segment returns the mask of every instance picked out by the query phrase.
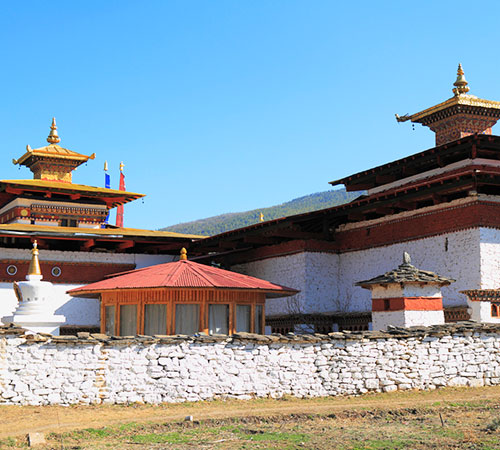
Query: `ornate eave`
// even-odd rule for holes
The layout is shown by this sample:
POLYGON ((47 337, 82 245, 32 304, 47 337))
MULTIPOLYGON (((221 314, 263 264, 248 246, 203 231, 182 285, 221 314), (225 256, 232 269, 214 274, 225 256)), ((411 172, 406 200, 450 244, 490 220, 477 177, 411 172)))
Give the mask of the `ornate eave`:
POLYGON ((482 99, 472 95, 462 94, 450 98, 439 104, 412 115, 396 116, 398 122, 410 121, 416 123, 428 124, 436 120, 440 120, 445 117, 461 112, 460 106, 470 107, 462 112, 466 112, 479 115, 489 115, 493 114, 497 117, 500 117, 500 102, 482 99), (443 114, 438 115, 440 112, 443 114))

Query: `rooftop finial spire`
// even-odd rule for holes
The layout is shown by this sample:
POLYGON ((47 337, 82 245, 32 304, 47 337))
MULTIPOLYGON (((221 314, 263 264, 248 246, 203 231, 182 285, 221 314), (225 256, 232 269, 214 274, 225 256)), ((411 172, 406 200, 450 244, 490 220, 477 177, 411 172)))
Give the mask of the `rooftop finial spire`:
POLYGON ((466 81, 463 69, 461 64, 459 62, 457 73, 457 78, 454 84, 455 88, 453 88, 453 92, 455 95, 466 94, 470 90, 468 86, 468 82, 466 81))
POLYGON ((37 247, 37 243, 36 239, 33 243, 32 256, 32 258, 30 262, 28 273, 28 275, 42 275, 39 262, 39 251, 37 247))
POLYGON ((60 142, 60 139, 58 135, 57 130, 56 122, 55 118, 52 118, 51 130, 48 137, 47 138, 47 142, 49 142, 51 144, 56 144, 60 142))
POLYGON ((183 247, 180 252, 180 258, 181 262, 183 260, 187 260, 187 250, 183 247))

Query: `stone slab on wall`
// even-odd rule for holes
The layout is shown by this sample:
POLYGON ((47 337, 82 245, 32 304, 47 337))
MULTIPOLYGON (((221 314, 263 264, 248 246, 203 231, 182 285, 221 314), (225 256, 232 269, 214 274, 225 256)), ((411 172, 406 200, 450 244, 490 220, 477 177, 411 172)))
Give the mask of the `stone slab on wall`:
POLYGON ((22 405, 124 403, 153 403, 193 401, 226 398, 280 397, 284 395, 307 397, 362 394, 370 391, 381 392, 409 389, 432 389, 443 386, 476 386, 500 384, 500 325, 458 324, 410 329, 393 328, 387 332, 333 333, 327 335, 282 336, 278 335, 264 336, 244 334, 233 336, 111 338, 97 334, 80 333, 79 338, 72 336, 55 337, 26 334, 23 329, 0 327, 0 403, 22 405))

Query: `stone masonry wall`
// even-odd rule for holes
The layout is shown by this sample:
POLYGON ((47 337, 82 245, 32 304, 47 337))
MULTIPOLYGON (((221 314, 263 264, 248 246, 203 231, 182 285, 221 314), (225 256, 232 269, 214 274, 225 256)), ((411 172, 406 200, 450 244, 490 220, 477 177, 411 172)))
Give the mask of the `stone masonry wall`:
POLYGON ((463 322, 456 324, 413 329, 392 328, 387 332, 331 333, 327 335, 263 335, 243 334, 228 336, 111 338, 100 334, 81 333, 77 336, 32 335, 19 328, 0 327, 0 404, 28 404, 33 405, 64 404, 130 403, 137 402, 153 403, 193 401, 224 398, 280 397, 284 395, 306 397, 361 394, 371 391, 394 391, 400 389, 432 389, 443 386, 476 386, 500 384, 500 325, 483 325, 463 322))

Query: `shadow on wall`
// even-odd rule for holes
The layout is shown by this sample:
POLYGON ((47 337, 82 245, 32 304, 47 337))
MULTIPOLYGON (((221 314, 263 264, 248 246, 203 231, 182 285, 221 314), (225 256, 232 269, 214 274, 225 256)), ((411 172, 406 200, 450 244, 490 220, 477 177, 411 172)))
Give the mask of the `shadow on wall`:
POLYGON ((100 326, 100 305, 98 299, 82 298, 69 297, 68 301, 55 310, 55 314, 63 314, 66 318, 66 323, 63 325, 73 325, 100 326))

